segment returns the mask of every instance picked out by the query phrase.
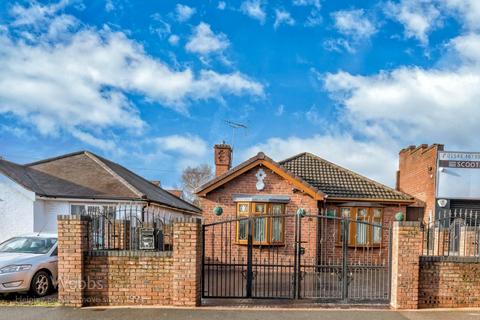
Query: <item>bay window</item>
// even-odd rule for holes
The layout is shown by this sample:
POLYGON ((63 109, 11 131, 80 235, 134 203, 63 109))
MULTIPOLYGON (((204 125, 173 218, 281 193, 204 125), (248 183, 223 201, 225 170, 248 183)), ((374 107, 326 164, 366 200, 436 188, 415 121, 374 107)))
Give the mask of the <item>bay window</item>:
POLYGON ((242 219, 237 222, 237 242, 240 244, 248 244, 248 226, 249 220, 246 218, 253 217, 252 234, 253 245, 278 245, 284 243, 284 217, 278 215, 285 215, 285 205, 278 203, 243 202, 241 203, 237 203, 237 218, 242 219))
MULTIPOLYGON (((349 220, 348 229, 348 246, 353 247, 376 246, 380 246, 382 241, 382 230, 383 208, 356 207, 342 207, 340 211, 341 217, 349 220)), ((343 241, 341 229, 341 223, 338 224, 338 232, 339 236, 337 239, 337 243, 342 243, 343 241)))

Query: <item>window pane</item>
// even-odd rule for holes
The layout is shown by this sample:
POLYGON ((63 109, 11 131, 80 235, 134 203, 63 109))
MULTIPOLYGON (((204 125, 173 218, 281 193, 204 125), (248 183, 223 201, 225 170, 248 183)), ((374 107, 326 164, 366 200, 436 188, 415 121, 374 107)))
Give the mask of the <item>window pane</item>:
POLYGON ((239 204, 239 213, 248 213, 249 211, 249 205, 244 203, 243 204, 239 204))
POLYGON ((272 241, 276 242, 281 241, 282 241, 283 221, 283 218, 277 217, 273 218, 272 219, 272 241))
POLYGON ((266 208, 265 204, 255 204, 255 213, 265 213, 266 210, 264 209, 266 208))
POLYGON ((237 223, 239 223, 238 234, 238 240, 247 240, 248 220, 246 219, 242 220, 241 220, 237 223))
POLYGON ((255 224, 254 241, 258 242, 262 242, 266 241, 265 227, 266 223, 266 218, 259 218, 255 219, 255 224))
POLYGON ((358 222, 357 221, 356 236, 357 244, 362 245, 366 244, 367 227, 368 226, 362 223, 358 222))
POLYGON ((74 215, 85 215, 86 213, 85 206, 83 205, 71 205, 71 214, 74 215))
MULTIPOLYGON (((373 227, 373 242, 377 244, 380 243, 381 243, 381 232, 382 228, 380 227, 373 227)), ((378 224, 378 225, 380 224, 376 223, 374 224, 378 224)))
POLYGON ((367 216, 367 212, 368 212, 366 208, 359 208, 357 212, 356 234, 356 236, 357 244, 362 245, 366 244, 367 236, 367 225, 360 222, 362 221, 366 221, 367 216))
POLYGON ((272 205, 272 214, 275 215, 279 215, 283 214, 283 205, 279 204, 276 204, 272 205))
MULTIPOLYGON (((382 239, 382 228, 380 227, 373 227, 373 243, 377 244, 381 243, 382 239)), ((380 226, 381 226, 382 220, 382 209, 376 208, 374 208, 373 211, 373 216, 374 224, 380 226)))
POLYGON ((350 208, 342 208, 341 210, 342 218, 344 218, 349 219, 350 217, 350 208))

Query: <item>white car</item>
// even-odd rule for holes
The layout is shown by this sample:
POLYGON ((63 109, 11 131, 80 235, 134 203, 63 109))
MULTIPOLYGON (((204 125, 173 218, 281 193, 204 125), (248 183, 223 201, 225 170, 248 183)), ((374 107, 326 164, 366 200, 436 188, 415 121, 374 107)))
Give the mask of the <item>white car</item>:
POLYGON ((42 297, 48 294, 57 286, 58 270, 58 260, 57 235, 53 234, 34 234, 15 237, 0 243, 0 293, 21 292, 29 292, 38 297, 42 297))

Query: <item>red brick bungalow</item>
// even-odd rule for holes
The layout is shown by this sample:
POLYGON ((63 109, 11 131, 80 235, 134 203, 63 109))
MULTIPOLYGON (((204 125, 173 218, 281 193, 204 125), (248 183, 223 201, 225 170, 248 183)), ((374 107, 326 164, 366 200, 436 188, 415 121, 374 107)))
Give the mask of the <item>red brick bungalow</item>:
MULTIPOLYGON (((395 215, 401 211, 405 217, 407 207, 414 202, 414 198, 309 153, 302 153, 277 163, 262 152, 231 169, 232 150, 230 146, 224 144, 215 146, 215 155, 216 177, 202 186, 197 190, 206 224, 250 216, 266 217, 255 226, 253 242, 256 251, 264 251, 274 247, 281 248, 283 254, 288 255, 294 242, 294 218, 274 219, 267 216, 277 214, 295 214, 299 208, 305 209, 307 216, 301 226, 302 239, 305 249, 304 258, 317 258, 321 256, 329 259, 336 254, 341 238, 339 220, 331 219, 330 223, 319 223, 315 216, 348 217, 353 221, 366 221, 387 226, 395 219, 395 215), (216 215, 217 206, 224 211, 220 217, 216 215)), ((377 232, 381 229, 361 224, 350 223, 348 249, 354 254, 349 254, 349 259, 354 259, 355 254, 365 249, 388 247, 388 233, 377 232)), ((232 246, 245 247, 246 241, 246 222, 236 222, 237 226, 229 226, 227 231, 218 227, 214 237, 230 237, 232 246)), ((210 251, 225 251, 224 247, 209 247, 208 243, 213 241, 206 236, 207 247, 206 251, 207 259, 210 251)), ((244 254, 244 250, 236 248, 239 257, 244 254)))

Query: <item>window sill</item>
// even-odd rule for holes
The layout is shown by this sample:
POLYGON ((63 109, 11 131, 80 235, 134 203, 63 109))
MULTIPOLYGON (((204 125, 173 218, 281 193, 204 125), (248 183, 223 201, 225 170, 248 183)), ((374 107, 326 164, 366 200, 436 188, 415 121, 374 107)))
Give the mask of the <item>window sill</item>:
MULTIPOLYGON (((265 243, 261 244, 257 243, 253 243, 253 246, 256 247, 274 247, 285 246, 285 244, 284 242, 278 243, 265 243)), ((248 243, 244 242, 238 242, 238 241, 234 243, 237 245, 244 246, 248 246, 248 243)))

